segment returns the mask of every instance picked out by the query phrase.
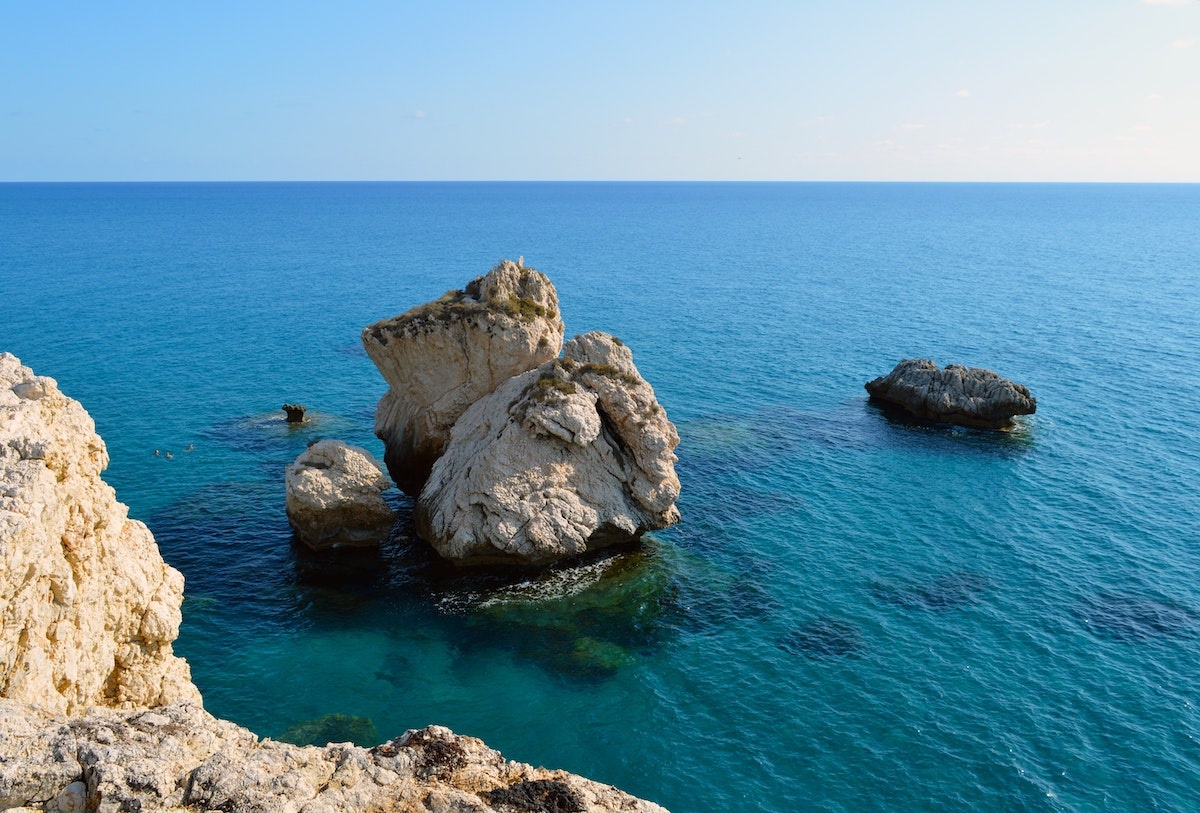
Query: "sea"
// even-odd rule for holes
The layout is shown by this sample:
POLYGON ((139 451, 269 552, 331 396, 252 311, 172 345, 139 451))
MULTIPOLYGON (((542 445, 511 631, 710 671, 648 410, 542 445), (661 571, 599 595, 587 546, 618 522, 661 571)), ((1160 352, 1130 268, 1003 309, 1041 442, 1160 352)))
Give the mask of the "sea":
POLYGON ((511 759, 577 772, 684 813, 711 811, 1200 811, 1200 185, 811 183, 462 183, 0 183, 0 345, 87 407, 112 456, 105 477, 187 580, 179 641, 209 711, 277 740, 379 742, 432 723, 479 737, 511 759), (647 536, 641 546, 537 573, 459 572, 440 563, 412 533, 410 498, 388 494, 401 519, 378 551, 312 554, 295 541, 284 512, 284 468, 315 438, 335 437, 383 453, 372 431, 374 406, 387 387, 359 344, 361 329, 463 285, 504 258, 521 258, 555 282, 568 335, 599 329, 622 338, 679 431, 680 525, 647 536), (1007 433, 909 422, 871 404, 862 385, 908 357, 989 368, 1032 389, 1038 409, 1007 433), (282 403, 304 403, 310 420, 296 427, 284 423, 282 403))

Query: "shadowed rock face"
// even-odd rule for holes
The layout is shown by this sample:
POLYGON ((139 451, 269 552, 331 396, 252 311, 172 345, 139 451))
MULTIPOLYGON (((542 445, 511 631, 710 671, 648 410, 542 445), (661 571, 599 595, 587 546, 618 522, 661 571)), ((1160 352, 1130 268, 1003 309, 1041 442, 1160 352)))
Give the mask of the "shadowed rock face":
POLYGON ((982 428, 1002 429, 1011 426, 1014 415, 1034 414, 1037 401, 1026 387, 1003 378, 989 370, 951 364, 940 370, 935 362, 923 359, 913 360, 902 360, 888 375, 870 381, 864 386, 872 398, 898 407, 918 419, 982 428))
POLYGON ((373 457, 364 449, 346 444, 339 440, 322 440, 311 445, 288 466, 285 475, 287 519, 303 542, 313 549, 336 546, 372 546, 387 538, 396 516, 380 494, 392 485, 373 457))
POLYGON ((564 330, 554 286, 542 273, 506 259, 462 290, 450 291, 438 299, 367 327, 361 335, 364 347, 390 387, 377 406, 375 432, 385 443, 385 463, 393 480, 406 492, 416 497, 444 448, 454 423, 472 404, 505 381, 556 357, 562 346, 564 330))
POLYGON ((678 434, 634 364, 630 350, 609 335, 596 332, 575 337, 565 346, 563 357, 508 381, 468 409, 455 426, 443 457, 438 460, 419 498, 415 518, 418 533, 444 557, 461 564, 511 563, 540 564, 638 538, 644 531, 666 527, 680 519, 675 504, 681 486, 674 470, 678 434))
POLYGON ((0 696, 35 703, 57 712, 74 713, 92 705, 125 708, 199 699, 186 662, 172 654, 181 619, 183 576, 164 562, 145 524, 128 518, 126 508, 99 475, 108 465, 108 452, 82 405, 60 392, 54 379, 35 375, 12 354, 0 353, 0 696))

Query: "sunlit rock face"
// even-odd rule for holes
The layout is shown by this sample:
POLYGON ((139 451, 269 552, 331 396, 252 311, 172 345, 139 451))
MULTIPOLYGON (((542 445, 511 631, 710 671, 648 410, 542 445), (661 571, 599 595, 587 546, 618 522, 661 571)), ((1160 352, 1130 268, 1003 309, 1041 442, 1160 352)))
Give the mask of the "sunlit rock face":
POLYGON ((539 564, 579 555, 599 547, 638 539, 645 531, 666 527, 680 519, 675 503, 681 489, 674 467, 678 433, 634 364, 630 349, 606 333, 593 332, 572 338, 564 348, 563 357, 511 379, 470 407, 455 425, 443 456, 437 461, 417 503, 417 531, 444 557, 460 564, 539 564))
POLYGON ((391 487, 391 483, 373 456, 364 449, 337 440, 327 439, 312 444, 287 467, 285 474, 286 509, 289 522, 302 542, 315 549, 343 546, 372 547, 387 537, 395 521, 395 514, 382 497, 382 492, 391 487))
POLYGON ((865 386, 871 398, 899 408, 914 418, 981 428, 1003 429, 1011 426, 1015 415, 1033 414, 1036 409, 1036 400, 1025 386, 1005 379, 990 370, 950 364, 941 370, 934 361, 923 359, 912 360, 904 359, 889 374, 868 382, 865 386))
POLYGON ((564 331, 555 288, 545 275, 518 262, 503 260, 485 276, 472 280, 464 289, 450 291, 438 299, 367 327, 361 335, 364 348, 389 385, 376 410, 375 432, 385 443, 385 465, 399 487, 413 496, 419 494, 436 459, 442 454, 454 423, 475 402, 509 379, 556 357, 561 350, 564 331))
POLYGON ((344 743, 308 747, 261 739, 242 727, 213 717, 195 704, 181 701, 161 708, 135 711, 93 710, 69 720, 33 706, 0 699, 0 807, 58 811, 102 810, 165 813, 196 811, 369 811, 508 813, 515 811, 586 811, 590 813, 666 813, 662 807, 575 775, 508 761, 478 739, 458 735, 443 727, 429 726, 369 749, 344 743))
POLYGON ((172 654, 181 619, 183 576, 164 562, 145 524, 128 518, 126 508, 99 475, 108 466, 108 453, 83 406, 60 392, 54 379, 35 375, 14 356, 3 352, 0 356, 0 696, 28 702, 59 713, 76 713, 90 706, 134 708, 200 698, 186 662, 172 654))

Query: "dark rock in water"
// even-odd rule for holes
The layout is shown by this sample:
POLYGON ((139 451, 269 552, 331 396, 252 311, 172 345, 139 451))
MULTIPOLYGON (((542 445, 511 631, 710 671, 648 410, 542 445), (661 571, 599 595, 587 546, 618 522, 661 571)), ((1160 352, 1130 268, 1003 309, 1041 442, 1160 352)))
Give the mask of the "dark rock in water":
POLYGON ((325 745, 332 742, 352 742, 358 745, 372 746, 380 742, 380 738, 371 718, 334 713, 291 726, 279 739, 297 745, 325 745))
POLYGON ((865 648, 861 633, 854 625, 836 618, 820 617, 808 623, 784 637, 779 643, 779 647, 794 654, 801 654, 812 659, 818 659, 834 657, 858 657, 865 648))
POLYGON ((288 423, 300 423, 304 421, 306 407, 298 404, 284 404, 282 407, 286 414, 286 419, 288 423))
POLYGON ((887 375, 868 382, 865 386, 872 399, 897 406, 918 419, 980 428, 1001 429, 1010 427, 1014 416, 1035 413, 1037 401, 1026 387, 1003 378, 989 370, 951 364, 940 370, 934 361, 923 359, 914 360, 904 359, 887 375))
POLYGON ((1113 640, 1128 642, 1144 641, 1159 638, 1192 638, 1200 631, 1200 613, 1190 607, 1169 601, 1129 594, 1101 591, 1077 603, 1075 609, 1076 616, 1084 626, 1099 636, 1113 640))
POLYGON ((896 585, 877 583, 872 586, 872 593, 881 601, 908 609, 942 612, 958 609, 978 603, 980 596, 993 588, 991 580, 981 574, 968 571, 956 571, 941 575, 927 582, 904 585, 896 585))

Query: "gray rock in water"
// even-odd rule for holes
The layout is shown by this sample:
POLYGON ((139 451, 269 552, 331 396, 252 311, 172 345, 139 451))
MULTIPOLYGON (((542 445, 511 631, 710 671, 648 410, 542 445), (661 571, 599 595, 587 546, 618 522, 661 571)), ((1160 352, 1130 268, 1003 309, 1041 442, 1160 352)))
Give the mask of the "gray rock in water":
POLYGON ((674 469, 678 433, 635 366, 629 349, 608 334, 593 332, 572 338, 564 348, 563 358, 511 379, 470 407, 454 427, 444 455, 438 460, 418 500, 415 520, 418 533, 445 558, 461 564, 540 564, 579 555, 596 548, 637 539, 646 531, 678 523, 679 480, 674 469))
POLYGON ((950 364, 941 370, 934 361, 923 359, 904 359, 887 375, 868 382, 865 387, 872 398, 898 407, 917 418, 972 427, 998 429, 1010 427, 1014 416, 1035 413, 1037 401, 1026 387, 1001 377, 990 370, 950 364))
POLYGON ((510 378, 556 357, 562 346, 564 326, 559 313, 556 290, 545 274, 504 259, 485 276, 474 279, 464 290, 452 290, 438 299, 367 327, 362 333, 363 346, 390 386, 376 409, 375 433, 385 444, 385 463, 396 485, 411 495, 418 495, 436 459, 441 455, 453 425, 469 406, 510 378))

